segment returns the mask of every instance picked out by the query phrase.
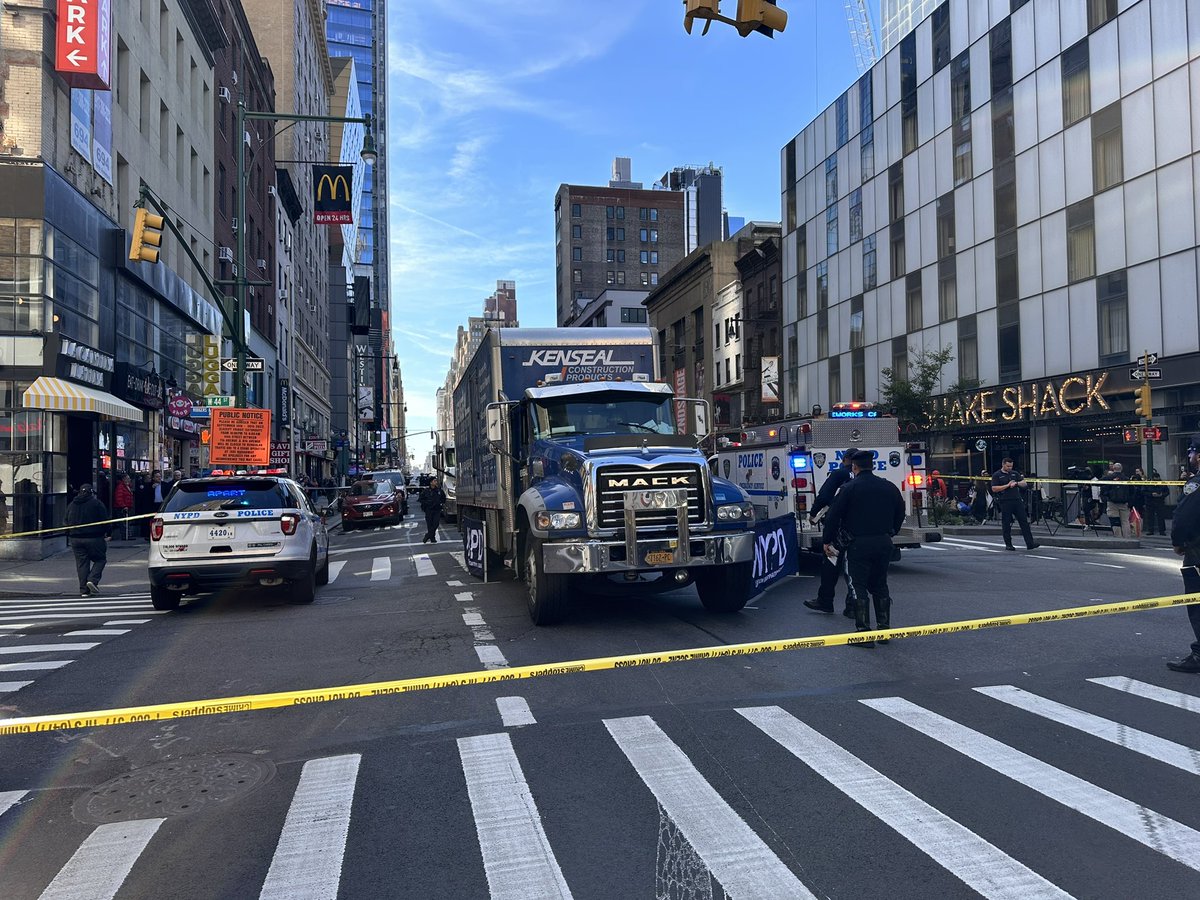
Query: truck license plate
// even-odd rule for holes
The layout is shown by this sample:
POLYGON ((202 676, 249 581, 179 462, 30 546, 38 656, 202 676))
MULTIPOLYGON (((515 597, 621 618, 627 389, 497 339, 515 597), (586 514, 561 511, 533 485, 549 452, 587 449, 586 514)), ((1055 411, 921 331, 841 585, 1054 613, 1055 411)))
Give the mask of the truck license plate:
POLYGON ((234 537, 234 531, 233 527, 210 527, 208 534, 209 539, 230 539, 234 537))
POLYGON ((645 559, 647 564, 654 565, 666 565, 674 562, 674 554, 669 551, 652 551, 647 553, 645 559))

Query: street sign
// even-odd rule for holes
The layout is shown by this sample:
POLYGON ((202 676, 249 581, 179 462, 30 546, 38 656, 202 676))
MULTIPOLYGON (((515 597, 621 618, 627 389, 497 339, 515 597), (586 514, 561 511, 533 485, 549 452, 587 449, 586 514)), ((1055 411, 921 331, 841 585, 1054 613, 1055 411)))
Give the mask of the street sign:
POLYGON ((1129 376, 1130 378, 1137 381, 1142 381, 1143 379, 1154 380, 1158 380, 1162 378, 1162 370, 1158 368, 1151 368, 1147 369, 1141 368, 1131 368, 1129 376))
POLYGON ((59 0, 57 8, 55 69, 72 88, 109 90, 111 70, 111 0, 90 3, 85 0, 59 0))
POLYGON ((325 453, 328 449, 328 440, 309 440, 304 442, 303 448, 306 452, 315 453, 325 453))
MULTIPOLYGON (((255 357, 246 357, 245 372, 265 372, 265 362, 263 358, 255 357)), ((222 357, 220 365, 225 371, 234 372, 237 370, 237 361, 236 357, 222 357)))
POLYGON ((1137 364, 1140 366, 1153 366, 1157 364, 1160 356, 1156 353, 1145 353, 1137 359, 1137 364))
POLYGON ((211 407, 235 407, 235 399, 233 396, 221 395, 210 395, 203 398, 201 402, 195 405, 211 407))

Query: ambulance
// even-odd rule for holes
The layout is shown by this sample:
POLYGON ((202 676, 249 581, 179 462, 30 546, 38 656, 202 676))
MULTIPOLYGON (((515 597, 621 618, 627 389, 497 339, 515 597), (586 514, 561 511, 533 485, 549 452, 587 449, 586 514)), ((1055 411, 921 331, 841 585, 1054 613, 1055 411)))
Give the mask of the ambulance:
POLYGON ((901 435, 898 420, 866 402, 836 403, 827 413, 752 427, 717 439, 717 452, 709 461, 714 474, 734 482, 751 497, 758 521, 795 512, 799 523, 801 550, 822 553, 820 524, 811 525, 807 518, 828 475, 841 466, 845 450, 851 447, 872 452, 876 475, 892 482, 901 490, 906 510, 905 526, 893 539, 896 559, 901 549, 942 540, 941 530, 926 524, 925 500, 928 488, 924 444, 904 441, 901 435))

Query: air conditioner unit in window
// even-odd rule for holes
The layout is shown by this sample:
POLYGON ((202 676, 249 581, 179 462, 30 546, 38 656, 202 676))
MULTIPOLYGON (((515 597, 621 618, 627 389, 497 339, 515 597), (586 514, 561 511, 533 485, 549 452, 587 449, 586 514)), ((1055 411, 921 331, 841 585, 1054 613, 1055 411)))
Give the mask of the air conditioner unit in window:
POLYGON ((260 258, 257 261, 257 265, 260 270, 266 270, 267 266, 267 260, 260 258))
POLYGON ((236 71, 231 71, 231 76, 232 84, 237 85, 239 80, 238 75, 236 71))
POLYGON ((233 232, 237 233, 239 226, 239 221, 237 217, 233 217, 231 220, 231 227, 233 232))
POLYGON ((221 86, 218 89, 218 99, 223 102, 227 103, 231 102, 231 93, 227 87, 221 86))
POLYGON ((232 248, 221 246, 218 251, 218 261, 232 263, 234 256, 232 248))
POLYGON ((267 187, 269 196, 277 198, 278 194, 277 193, 277 189, 275 185, 271 185, 267 187))

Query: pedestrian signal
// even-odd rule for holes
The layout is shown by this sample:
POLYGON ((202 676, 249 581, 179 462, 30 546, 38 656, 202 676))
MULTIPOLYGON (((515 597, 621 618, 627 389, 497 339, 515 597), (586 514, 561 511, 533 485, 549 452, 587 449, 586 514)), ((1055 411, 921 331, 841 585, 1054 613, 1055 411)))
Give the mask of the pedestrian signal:
POLYGON ((162 230, 166 223, 162 216, 150 213, 144 208, 137 208, 132 234, 129 260, 142 261, 154 264, 158 263, 162 239, 162 230))

